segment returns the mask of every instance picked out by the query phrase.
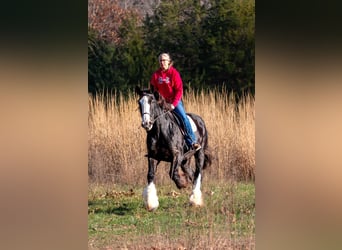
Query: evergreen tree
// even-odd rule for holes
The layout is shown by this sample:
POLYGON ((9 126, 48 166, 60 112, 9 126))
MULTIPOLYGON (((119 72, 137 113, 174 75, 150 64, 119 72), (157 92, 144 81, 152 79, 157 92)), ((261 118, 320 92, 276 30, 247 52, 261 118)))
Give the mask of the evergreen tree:
POLYGON ((239 93, 246 91, 254 92, 255 43, 254 39, 255 19, 255 0, 208 0, 204 1, 188 0, 161 0, 153 10, 152 14, 147 14, 144 20, 133 10, 121 10, 115 0, 112 7, 110 0, 101 1, 97 0, 92 0, 92 8, 96 10, 102 9, 93 3, 105 3, 105 10, 113 10, 114 14, 110 11, 105 12, 109 18, 115 17, 112 21, 117 23, 112 24, 106 19, 105 24, 101 26, 95 20, 104 20, 106 16, 101 14, 101 18, 93 18, 91 27, 97 27, 89 30, 88 36, 89 82, 89 92, 115 89, 125 92, 132 90, 136 84, 146 88, 153 70, 158 68, 157 56, 162 52, 169 52, 175 62, 175 66, 180 72, 183 79, 185 90, 189 85, 193 88, 211 87, 225 85, 226 88, 239 93), (111 32, 111 27, 115 27, 115 33, 111 32), (112 39, 108 39, 108 35, 115 35, 112 39), (105 30, 107 35, 103 36, 102 30, 105 30))
POLYGON ((110 45, 96 36, 95 32, 88 28, 88 92, 94 94, 105 91, 111 90, 113 88, 113 84, 115 80, 114 74, 114 70, 112 67, 112 59, 115 51, 114 47, 110 45))

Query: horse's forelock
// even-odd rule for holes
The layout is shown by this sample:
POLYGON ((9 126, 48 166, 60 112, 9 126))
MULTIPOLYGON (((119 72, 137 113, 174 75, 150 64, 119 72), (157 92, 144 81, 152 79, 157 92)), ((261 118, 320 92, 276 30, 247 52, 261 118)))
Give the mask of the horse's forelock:
POLYGON ((140 96, 140 100, 143 96, 150 94, 152 94, 151 90, 147 88, 143 89, 139 88, 141 87, 136 86, 135 90, 136 91, 134 92, 140 96))

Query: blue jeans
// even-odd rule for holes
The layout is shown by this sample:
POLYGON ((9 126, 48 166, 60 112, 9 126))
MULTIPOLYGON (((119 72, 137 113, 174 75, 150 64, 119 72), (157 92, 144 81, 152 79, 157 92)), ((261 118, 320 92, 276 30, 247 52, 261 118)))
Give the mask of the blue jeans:
POLYGON ((185 130, 185 141, 187 144, 187 145, 191 147, 192 145, 193 144, 197 142, 197 140, 196 136, 193 131, 189 120, 184 109, 184 107, 182 101, 179 101, 178 105, 176 106, 174 110, 173 110, 180 119, 183 124, 183 126, 185 130))

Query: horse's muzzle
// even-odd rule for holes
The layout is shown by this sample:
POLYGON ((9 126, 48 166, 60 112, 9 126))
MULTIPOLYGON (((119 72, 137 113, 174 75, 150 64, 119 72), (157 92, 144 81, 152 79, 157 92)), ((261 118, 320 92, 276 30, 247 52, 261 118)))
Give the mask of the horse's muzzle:
POLYGON ((152 128, 153 127, 153 123, 149 121, 144 121, 142 122, 142 126, 146 131, 150 131, 152 128))

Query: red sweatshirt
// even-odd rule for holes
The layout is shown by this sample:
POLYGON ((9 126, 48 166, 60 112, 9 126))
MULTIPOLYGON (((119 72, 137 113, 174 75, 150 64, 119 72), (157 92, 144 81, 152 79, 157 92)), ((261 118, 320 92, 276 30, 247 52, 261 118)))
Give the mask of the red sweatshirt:
POLYGON ((154 88, 156 90, 165 98, 167 102, 173 104, 175 108, 177 106, 179 101, 181 100, 183 92, 183 85, 182 80, 178 71, 172 66, 171 65, 169 69, 168 70, 164 72, 160 69, 153 73, 150 83, 154 88))

